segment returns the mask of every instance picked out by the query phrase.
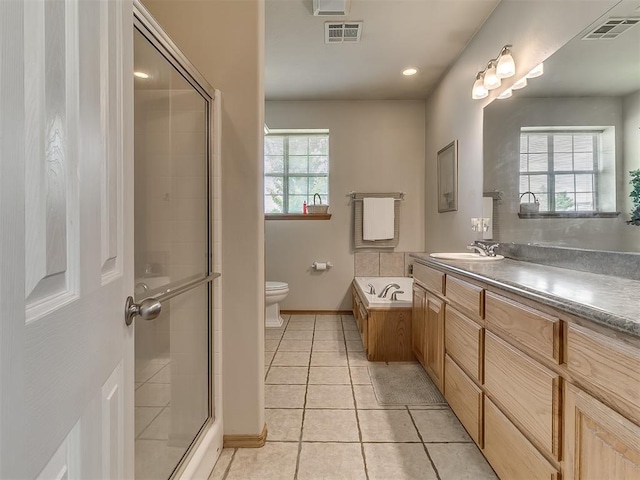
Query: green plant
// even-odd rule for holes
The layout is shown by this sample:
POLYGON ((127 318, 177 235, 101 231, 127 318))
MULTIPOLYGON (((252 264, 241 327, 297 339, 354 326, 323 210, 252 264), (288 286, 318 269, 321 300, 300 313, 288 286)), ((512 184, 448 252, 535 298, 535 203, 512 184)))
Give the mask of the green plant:
POLYGON ((629 171, 631 179, 629 183, 632 185, 632 189, 629 195, 633 202, 633 208, 631 212, 631 219, 626 223, 633 225, 640 226, 640 169, 629 171))
POLYGON ((573 209, 574 205, 574 202, 572 198, 568 196, 566 192, 562 192, 556 195, 556 211, 565 211, 573 209))

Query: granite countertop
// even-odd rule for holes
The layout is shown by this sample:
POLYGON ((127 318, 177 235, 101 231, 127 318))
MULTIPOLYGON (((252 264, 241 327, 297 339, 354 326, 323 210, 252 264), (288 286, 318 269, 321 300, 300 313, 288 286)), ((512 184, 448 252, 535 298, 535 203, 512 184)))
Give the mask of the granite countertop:
POLYGON ((523 296, 566 312, 585 318, 594 322, 640 338, 640 281, 607 275, 579 271, 508 259, 492 262, 451 261, 432 258, 425 254, 412 254, 414 258, 421 263, 474 279, 523 296))

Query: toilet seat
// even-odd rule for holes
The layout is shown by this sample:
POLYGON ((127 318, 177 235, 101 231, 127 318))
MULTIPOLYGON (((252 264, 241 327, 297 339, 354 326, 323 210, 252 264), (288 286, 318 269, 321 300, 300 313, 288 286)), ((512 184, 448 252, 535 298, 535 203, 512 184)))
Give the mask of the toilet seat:
POLYGON ((288 289, 289 288, 287 283, 283 282, 271 281, 267 281, 266 284, 266 292, 276 292, 282 290, 288 289))

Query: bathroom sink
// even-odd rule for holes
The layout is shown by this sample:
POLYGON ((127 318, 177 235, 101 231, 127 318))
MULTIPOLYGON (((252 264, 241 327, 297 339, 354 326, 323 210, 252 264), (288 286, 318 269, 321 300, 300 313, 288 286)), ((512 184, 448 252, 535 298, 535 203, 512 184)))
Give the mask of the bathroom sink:
POLYGON ((459 253, 455 252, 453 253, 431 253, 430 256, 437 259, 448 260, 472 261, 485 262, 495 261, 504 259, 504 256, 498 255, 492 257, 488 256, 482 256, 475 252, 461 252, 459 253))

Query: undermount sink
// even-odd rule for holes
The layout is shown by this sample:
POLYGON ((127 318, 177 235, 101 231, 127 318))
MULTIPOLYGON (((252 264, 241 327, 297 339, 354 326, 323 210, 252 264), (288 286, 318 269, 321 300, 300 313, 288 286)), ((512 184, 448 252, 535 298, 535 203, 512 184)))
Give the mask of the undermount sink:
POLYGON ((505 257, 501 255, 491 256, 482 256, 475 252, 461 252, 459 253, 455 252, 453 253, 431 253, 430 256, 434 258, 445 260, 475 261, 482 262, 487 262, 501 260, 505 257))

